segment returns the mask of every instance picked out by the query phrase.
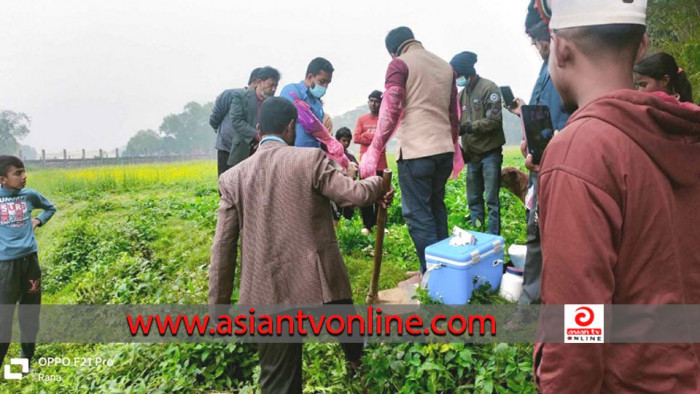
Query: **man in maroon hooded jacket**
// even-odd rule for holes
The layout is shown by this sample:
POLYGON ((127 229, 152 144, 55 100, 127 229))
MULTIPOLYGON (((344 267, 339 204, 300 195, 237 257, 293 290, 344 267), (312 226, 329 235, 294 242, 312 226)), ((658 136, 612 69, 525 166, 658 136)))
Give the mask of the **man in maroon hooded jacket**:
MULTIPOLYGON (((562 131, 548 146, 541 165, 539 221, 543 250, 542 304, 700 304, 700 108, 686 108, 649 94, 632 90, 632 67, 645 51, 648 39, 645 33, 646 0, 616 0, 554 1, 552 7, 552 46, 549 65, 551 76, 565 104, 575 111, 562 131)), ((578 344, 544 343, 535 346, 535 377, 539 389, 546 393, 639 392, 700 393, 700 344, 578 344)))

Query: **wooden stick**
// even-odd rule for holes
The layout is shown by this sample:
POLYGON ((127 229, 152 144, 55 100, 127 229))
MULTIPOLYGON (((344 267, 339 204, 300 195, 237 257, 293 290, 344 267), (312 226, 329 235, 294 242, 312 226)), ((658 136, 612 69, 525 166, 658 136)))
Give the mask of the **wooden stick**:
MULTIPOLYGON (((366 298, 367 304, 373 304, 378 302, 378 285, 381 267, 383 251, 384 235, 386 220, 387 209, 380 206, 378 211, 375 235, 374 262, 372 275, 369 292, 366 298)), ((391 184, 392 173, 388 168, 383 171, 382 181, 383 179, 382 196, 383 196, 390 190, 391 184)))

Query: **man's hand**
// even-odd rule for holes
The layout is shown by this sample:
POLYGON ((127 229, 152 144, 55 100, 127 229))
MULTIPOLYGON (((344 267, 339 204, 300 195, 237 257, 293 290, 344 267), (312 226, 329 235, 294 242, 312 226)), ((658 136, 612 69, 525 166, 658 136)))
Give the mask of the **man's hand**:
POLYGON ((356 163, 350 162, 349 162, 347 171, 346 175, 350 178, 354 180, 357 176, 358 167, 356 163))
POLYGON ((472 126, 470 122, 460 125, 460 130, 459 135, 461 136, 471 133, 472 129, 472 126))
POLYGON ((389 191, 378 201, 378 204, 383 208, 387 210, 393 201, 394 195, 395 190, 392 184, 389 191))
POLYGON ((34 218, 33 220, 32 218, 32 230, 35 230, 36 228, 41 226, 41 221, 38 219, 34 218))
MULTIPOLYGON (((525 160, 525 165, 528 170, 532 172, 539 172, 540 166, 533 163, 533 159, 532 155, 527 152, 527 144, 524 139, 521 143, 521 151, 523 155, 526 159, 525 160)), ((552 139, 554 139, 560 132, 560 130, 555 130, 552 139)))
POLYGON ((526 104, 524 100, 520 98, 517 98, 512 102, 516 105, 513 107, 508 107, 507 104, 509 103, 504 103, 504 105, 508 111, 520 117, 521 115, 520 107, 526 104))
POLYGON ((363 179, 376 175, 376 168, 378 164, 380 152, 379 152, 371 145, 362 157, 359 168, 360 172, 360 177, 363 179))
POLYGON ((534 164, 533 162, 534 160, 532 155, 528 154, 525 160, 525 165, 528 170, 532 172, 539 172, 540 167, 538 164, 534 164))

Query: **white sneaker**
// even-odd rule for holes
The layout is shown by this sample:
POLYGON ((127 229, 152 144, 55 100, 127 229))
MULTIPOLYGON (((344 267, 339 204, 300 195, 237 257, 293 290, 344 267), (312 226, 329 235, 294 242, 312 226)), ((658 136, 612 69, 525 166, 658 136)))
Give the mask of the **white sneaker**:
POLYGON ((361 232, 366 236, 369 236, 371 234, 370 230, 366 228, 362 228, 361 232))

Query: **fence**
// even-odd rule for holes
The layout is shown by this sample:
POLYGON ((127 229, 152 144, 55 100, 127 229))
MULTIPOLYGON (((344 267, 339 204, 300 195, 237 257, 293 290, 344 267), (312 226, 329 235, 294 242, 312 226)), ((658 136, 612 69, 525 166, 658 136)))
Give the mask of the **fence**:
MULTIPOLYGON (((83 149, 77 152, 68 152, 65 148, 62 152, 50 154, 47 154, 43 149, 39 159, 24 159, 25 166, 29 169, 35 170, 40 169, 61 169, 78 168, 94 166, 119 165, 128 165, 152 163, 161 163, 196 160, 216 159, 215 151, 208 154, 174 155, 154 155, 132 156, 121 156, 118 148, 112 152, 100 149, 96 151, 87 151, 83 149)), ((22 158, 21 150, 18 155, 22 158)))

